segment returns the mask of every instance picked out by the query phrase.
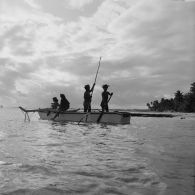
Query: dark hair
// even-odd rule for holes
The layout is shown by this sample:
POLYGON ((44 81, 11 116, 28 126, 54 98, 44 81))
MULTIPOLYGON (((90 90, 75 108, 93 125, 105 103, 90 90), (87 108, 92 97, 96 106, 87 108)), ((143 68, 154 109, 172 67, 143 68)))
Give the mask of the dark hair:
POLYGON ((101 87, 104 89, 106 88, 106 89, 110 86, 106 84, 105 84, 101 87))
POLYGON ((60 94, 60 97, 63 99, 65 99, 65 95, 64 94, 60 94))
POLYGON ((57 97, 53 97, 53 101, 55 102, 59 102, 58 101, 57 97))
POLYGON ((90 89, 90 85, 88 84, 83 87, 87 90, 88 89, 90 89))

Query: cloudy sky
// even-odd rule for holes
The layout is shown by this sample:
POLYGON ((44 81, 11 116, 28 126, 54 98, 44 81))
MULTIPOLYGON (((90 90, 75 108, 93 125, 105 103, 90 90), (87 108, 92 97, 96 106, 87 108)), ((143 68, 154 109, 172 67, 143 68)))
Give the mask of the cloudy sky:
POLYGON ((0 104, 7 106, 44 107, 50 105, 53 96, 59 97, 59 93, 65 93, 71 103, 71 107, 82 107, 84 88, 85 84, 93 84, 100 56, 102 56, 101 64, 93 97, 93 105, 98 108, 101 98, 102 84, 106 83, 110 85, 109 91, 114 93, 109 107, 138 108, 144 107, 147 102, 164 97, 171 97, 178 88, 184 92, 189 91, 190 85, 195 79, 195 0, 190 0, 0 0, 0 104))

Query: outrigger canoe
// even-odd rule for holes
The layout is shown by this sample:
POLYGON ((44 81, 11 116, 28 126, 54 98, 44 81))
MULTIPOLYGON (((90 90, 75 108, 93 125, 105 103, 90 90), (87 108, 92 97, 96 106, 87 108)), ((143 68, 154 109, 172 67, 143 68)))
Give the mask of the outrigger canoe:
POLYGON ((80 111, 78 110, 80 109, 74 110, 70 110, 63 112, 58 112, 57 110, 46 108, 47 109, 43 109, 27 110, 22 107, 19 107, 21 110, 27 114, 29 112, 38 112, 40 119, 45 120, 53 120, 59 122, 75 122, 82 123, 80 122, 89 123, 99 123, 118 124, 130 124, 130 118, 131 116, 129 112, 120 112, 116 111, 106 112, 94 111, 87 113, 80 111), (56 116, 56 112, 57 113, 57 117, 54 116, 56 116))

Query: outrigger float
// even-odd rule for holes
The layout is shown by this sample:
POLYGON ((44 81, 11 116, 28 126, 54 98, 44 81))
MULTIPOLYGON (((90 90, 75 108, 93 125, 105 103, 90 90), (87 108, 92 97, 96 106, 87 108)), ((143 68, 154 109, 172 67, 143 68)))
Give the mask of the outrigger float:
POLYGON ((78 124, 82 122, 87 123, 98 123, 117 124, 130 124, 130 118, 131 116, 129 112, 122 112, 114 111, 108 112, 94 111, 86 113, 81 111, 79 110, 81 109, 69 110, 68 110, 64 112, 60 112, 57 110, 49 108, 41 109, 36 109, 28 110, 22 107, 18 107, 25 113, 25 119, 30 120, 28 113, 33 112, 38 112, 40 119, 45 120, 52 120, 58 122, 78 122, 78 124), (57 117, 55 117, 56 115, 57 113, 57 117))

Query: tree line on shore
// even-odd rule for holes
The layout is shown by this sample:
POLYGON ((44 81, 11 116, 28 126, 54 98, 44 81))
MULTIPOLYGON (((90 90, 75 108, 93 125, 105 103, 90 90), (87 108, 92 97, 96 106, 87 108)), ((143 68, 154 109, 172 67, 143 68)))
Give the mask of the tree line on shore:
POLYGON ((190 90, 188 93, 184 93, 179 90, 176 91, 173 98, 168 99, 164 98, 163 97, 160 101, 156 100, 146 104, 149 109, 149 110, 154 111, 160 111, 160 112, 164 111, 168 111, 185 112, 195 112, 195 83, 194 81, 191 85, 190 90))

